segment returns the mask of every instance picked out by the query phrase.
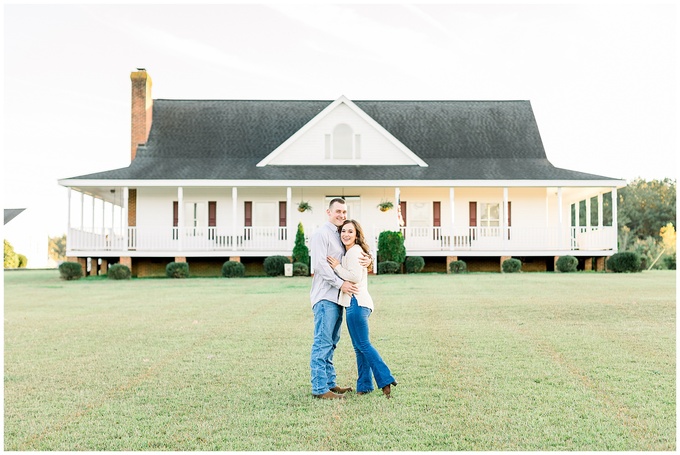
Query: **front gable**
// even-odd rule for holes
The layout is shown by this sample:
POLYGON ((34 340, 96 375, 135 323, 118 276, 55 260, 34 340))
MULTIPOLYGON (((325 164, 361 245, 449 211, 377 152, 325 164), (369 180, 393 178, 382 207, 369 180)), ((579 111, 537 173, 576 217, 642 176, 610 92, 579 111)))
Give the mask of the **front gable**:
POLYGON ((318 166, 351 165, 372 166, 387 165, 427 167, 427 164, 407 147, 347 98, 342 96, 326 108, 256 165, 260 167, 269 166, 318 166))

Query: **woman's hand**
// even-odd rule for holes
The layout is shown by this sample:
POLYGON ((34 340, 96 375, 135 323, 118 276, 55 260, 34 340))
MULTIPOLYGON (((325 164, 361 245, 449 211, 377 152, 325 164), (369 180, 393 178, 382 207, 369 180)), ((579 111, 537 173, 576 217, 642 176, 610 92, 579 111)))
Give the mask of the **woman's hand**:
POLYGON ((328 262, 333 269, 341 263, 336 259, 334 257, 328 256, 327 259, 328 262))
POLYGON ((362 252, 362 254, 359 258, 359 264, 363 267, 367 268, 372 264, 372 260, 371 256, 370 256, 364 252, 362 252))

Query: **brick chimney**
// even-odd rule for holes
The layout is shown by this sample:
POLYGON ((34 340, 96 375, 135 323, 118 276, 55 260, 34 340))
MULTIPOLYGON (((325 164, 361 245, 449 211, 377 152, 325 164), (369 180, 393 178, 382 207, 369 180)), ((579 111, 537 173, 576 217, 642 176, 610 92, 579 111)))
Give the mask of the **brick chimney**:
POLYGON ((153 102, 151 94, 152 80, 144 68, 139 68, 131 74, 131 160, 135 160, 138 144, 145 144, 147 141, 152 122, 152 112, 153 102))

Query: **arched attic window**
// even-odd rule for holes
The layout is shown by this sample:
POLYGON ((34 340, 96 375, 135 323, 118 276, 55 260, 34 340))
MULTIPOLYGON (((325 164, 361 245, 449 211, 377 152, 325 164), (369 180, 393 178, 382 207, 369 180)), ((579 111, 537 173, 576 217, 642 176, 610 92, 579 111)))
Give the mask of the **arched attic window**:
POLYGON ((360 134, 355 135, 351 127, 346 124, 342 123, 335 126, 331 134, 327 134, 325 144, 325 159, 349 160, 360 158, 360 134))

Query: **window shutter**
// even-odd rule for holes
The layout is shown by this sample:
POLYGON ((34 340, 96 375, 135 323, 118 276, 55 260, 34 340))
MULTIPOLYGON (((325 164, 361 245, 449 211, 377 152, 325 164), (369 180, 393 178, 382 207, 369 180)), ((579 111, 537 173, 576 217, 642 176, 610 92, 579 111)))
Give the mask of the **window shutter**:
POLYGON ((279 227, 283 227, 287 226, 287 219, 286 215, 287 203, 286 201, 280 201, 279 204, 279 227))
POLYGON ((173 201, 173 227, 177 227, 178 225, 178 201, 173 201))
POLYGON ((476 227, 477 225, 477 202, 475 201, 470 201, 469 204, 469 226, 472 227, 476 227))
POLYGON ((252 227, 252 201, 245 201, 244 204, 244 226, 248 227, 252 227))
POLYGON ((433 226, 436 227, 441 227, 441 202, 439 201, 433 201, 433 226))
POLYGON ((508 214, 507 212, 508 231, 508 240, 510 240, 510 235, 511 235, 509 227, 510 229, 511 225, 511 203, 512 202, 508 201, 507 206, 508 214))
POLYGON ((407 205, 406 201, 400 201, 401 216, 402 216, 403 223, 403 227, 406 227, 407 225, 407 210, 406 212, 407 205))
POLYGON ((216 201, 209 201, 208 204, 208 226, 211 227, 216 227, 216 201))

